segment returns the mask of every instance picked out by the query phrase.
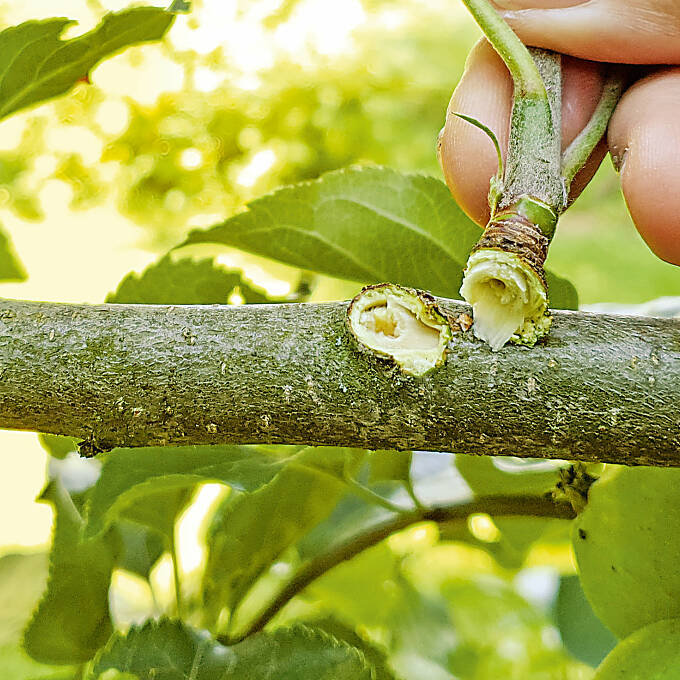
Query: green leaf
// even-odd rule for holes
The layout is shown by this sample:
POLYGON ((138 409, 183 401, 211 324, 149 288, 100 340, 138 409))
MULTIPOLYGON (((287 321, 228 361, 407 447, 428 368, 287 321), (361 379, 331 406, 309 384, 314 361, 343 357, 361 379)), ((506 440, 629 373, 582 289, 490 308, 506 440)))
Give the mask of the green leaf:
POLYGON ((192 232, 184 245, 207 242, 219 243, 280 261, 290 265, 340 278, 369 283, 389 281, 428 290, 436 294, 457 297, 462 279, 462 272, 471 248, 481 235, 481 231, 458 207, 443 183, 431 177, 402 174, 384 167, 348 168, 326 174, 317 180, 287 187, 250 203, 247 210, 208 230, 192 232))
POLYGON ((459 646, 449 660, 450 668, 456 678, 514 678, 524 680, 537 680, 545 678, 586 678, 591 677, 567 656, 562 647, 546 634, 550 624, 544 614, 524 600, 508 581, 488 575, 481 575, 475 579, 452 578, 443 584, 441 591, 450 604, 450 610, 459 640, 459 646), (514 652, 508 654, 510 647, 514 652))
MULTIPOLYGON (((339 278, 367 283, 390 282, 424 289, 438 295, 458 298, 464 268, 471 249, 483 232, 458 207, 446 186, 435 178, 413 174, 402 174, 392 169, 377 166, 344 169, 327 173, 317 180, 289 186, 251 202, 246 210, 207 230, 193 231, 183 245, 202 243, 218 243, 263 256, 297 267, 339 278)), ((577 292, 569 282, 548 272, 551 304, 554 308, 576 309, 577 292)))
POLYGON ((17 644, 0 645, 0 665, 3 680, 81 680, 76 668, 69 668, 45 665, 37 662, 27 656, 24 650, 17 644))
POLYGON ((455 458, 455 466, 476 495, 541 495, 552 489, 558 480, 557 470, 561 464, 552 461, 523 459, 518 459, 510 457, 499 457, 479 456, 459 454, 455 458))
POLYGON ((155 530, 169 541, 173 540, 175 524, 179 516, 189 503, 193 495, 195 483, 184 487, 166 489, 159 491, 153 491, 151 487, 147 487, 147 493, 141 498, 124 509, 121 514, 126 519, 155 530))
MULTIPOLYGON (((328 518, 315 527, 297 544, 296 549, 302 560, 309 560, 339 549, 344 545, 352 542, 362 535, 377 529, 387 521, 394 518, 394 513, 364 497, 348 494, 341 499, 328 518)), ((411 452, 377 451, 370 453, 368 460, 368 488, 375 493, 404 508, 408 508, 409 502, 405 497, 404 480, 398 478, 407 474, 406 460, 411 460, 411 452), (373 477, 383 477, 381 481, 370 483, 373 477)), ((441 495, 440 489, 443 480, 440 474, 434 473, 422 477, 418 481, 419 491, 427 497, 433 493, 441 495)), ((419 457, 418 462, 422 463, 423 459, 419 457)))
POLYGON ((410 469, 412 457, 412 451, 378 450, 371 453, 370 460, 370 471, 369 482, 388 481, 398 481, 407 482, 410 477, 410 469))
POLYGON ((577 659, 594 667, 598 666, 606 656, 617 644, 618 640, 595 615, 584 593, 578 575, 567 575, 561 577, 558 593, 554 607, 554 617, 564 645, 569 652, 577 659))
POLYGON ((129 45, 161 39, 172 23, 174 15, 162 9, 153 7, 138 7, 106 15, 98 26, 89 32, 70 40, 61 40, 60 35, 73 22, 64 18, 55 18, 42 21, 31 21, 6 29, 0 35, 0 119, 22 109, 65 93, 79 81, 88 77, 91 70, 100 60, 117 53, 129 45))
MULTIPOLYGON (((516 459, 509 457, 497 457, 461 455, 455 457, 456 467, 475 494, 479 496, 492 495, 543 495, 551 490, 558 480, 557 471, 559 463, 542 460, 516 459)), ((478 542, 477 545, 493 555, 501 566, 512 569, 520 567, 530 546, 538 539, 555 520, 541 518, 522 518, 494 517, 494 523, 501 533, 500 541, 493 542, 478 542)))
POLYGON ((320 631, 302 627, 257 634, 231 647, 225 647, 214 640, 206 633, 194 630, 177 621, 162 620, 148 622, 142 627, 132 627, 126 636, 117 632, 97 658, 87 678, 95 680, 104 672, 111 669, 133 673, 141 680, 268 680, 371 680, 372 672, 360 651, 320 631))
POLYGON ((143 578, 148 578, 151 570, 165 550, 166 543, 160 533, 131 521, 120 520, 115 523, 113 531, 115 551, 115 562, 117 567, 139 575, 143 578))
MULTIPOLYGON (((342 545, 350 542, 361 534, 379 526, 390 518, 394 517, 394 513, 362 497, 352 494, 347 494, 339 501, 329 516, 306 534, 296 546, 297 552, 302 560, 310 560, 337 549, 342 545)), ((373 491, 388 499, 393 492, 403 489, 403 485, 393 482, 384 482, 370 487, 373 491)))
POLYGON ((44 590, 48 571, 48 557, 46 553, 36 553, 34 554, 9 554, 0 558, 0 646, 18 642, 21 638, 21 634, 31 615, 32 611, 44 590))
POLYGON ((181 13, 187 13, 191 11, 191 2, 184 0, 174 0, 168 10, 168 11, 172 12, 181 13))
POLYGON ((402 595, 395 616, 397 622, 393 628, 393 638, 390 658, 391 664, 398 674, 406 678, 427 678, 431 680, 455 680, 449 671, 449 660, 458 645, 459 639, 445 601, 438 595, 424 595, 413 586, 402 576, 397 581, 401 587, 402 595))
POLYGON ((38 438, 41 445, 52 457, 59 459, 64 459, 69 453, 78 451, 78 438, 66 436, 49 434, 40 434, 38 438))
POLYGON ((598 668, 593 680, 677 680, 680 664, 680 618, 672 618, 654 622, 636 630, 620 642, 598 668))
POLYGON ((216 642, 205 632, 195 630, 176 620, 163 619, 159 621, 148 620, 142 627, 134 626, 124 635, 119 632, 115 633, 94 660, 88 679, 97 680, 101 674, 112 669, 134 674, 141 680, 211 680, 220 678, 221 670, 233 662, 234 655, 225 647, 216 642))
POLYGON ((445 603, 437 595, 424 595, 403 575, 399 561, 386 542, 382 542, 327 572, 308 587, 306 594, 327 612, 332 612, 342 620, 367 631, 384 631, 380 638, 388 641, 388 659, 399 677, 412 679, 453 680, 447 670, 448 659, 457 647, 457 635, 445 603))
POLYGON ((548 289, 550 306, 553 309, 577 310, 579 301, 576 289, 570 281, 557 275, 546 269, 546 277, 548 285, 548 289))
POLYGON ((283 469, 288 459, 284 456, 277 456, 258 447, 220 446, 154 447, 127 449, 115 449, 106 456, 100 477, 91 491, 88 502, 86 537, 92 538, 103 532, 108 526, 119 518, 122 512, 151 493, 190 487, 200 482, 220 482, 242 491, 253 491, 271 480, 283 469))
POLYGON ((0 226, 0 281, 26 281, 27 275, 21 263, 17 257, 9 237, 3 228, 0 226))
MULTIPOLYGON (((232 608, 239 603, 256 580, 286 548, 294 544, 329 514, 345 492, 345 486, 336 479, 332 470, 339 467, 340 452, 349 450, 322 449, 306 449, 300 453, 294 465, 290 465, 274 480, 254 493, 229 497, 215 517, 208 538, 209 553, 203 580, 204 600, 215 622, 223 608, 232 608), (331 462, 327 468, 320 465, 320 459, 325 453, 331 462)), ((353 454, 347 454, 347 464, 354 464, 353 454)))
POLYGON ((69 495, 57 480, 48 484, 40 499, 53 505, 56 515, 47 590, 24 634, 24 647, 31 657, 44 663, 63 664, 79 663, 89 660, 104 643, 112 631, 109 612, 108 593, 113 565, 113 553, 108 538, 87 542, 80 542, 83 522, 69 495))
POLYGON ((395 676, 389 666, 386 652, 370 643, 358 635, 356 631, 351 627, 332 617, 328 617, 321 619, 316 619, 312 622, 309 622, 314 628, 322 630, 336 639, 342 641, 355 648, 360 650, 374 670, 375 674, 375 680, 395 680, 395 676))
POLYGON ((172 304, 226 304, 230 295, 238 291, 247 303, 264 303, 269 301, 264 293, 245 283, 238 272, 230 271, 214 264, 210 259, 196 261, 189 259, 173 260, 168 255, 151 265, 140 275, 131 272, 123 280, 116 291, 107 297, 107 302, 121 303, 172 304))
POLYGON ((304 447, 298 453, 295 460, 295 464, 312 468, 342 480, 346 475, 353 476, 358 470, 367 455, 366 450, 343 447, 304 447))
POLYGON ((236 655, 236 664, 229 669, 230 673, 222 677, 226 680, 306 680, 372 680, 373 673, 364 656, 359 650, 320 631, 304 627, 298 626, 291 629, 279 629, 271 633, 261 633, 253 636, 231 648, 236 655))

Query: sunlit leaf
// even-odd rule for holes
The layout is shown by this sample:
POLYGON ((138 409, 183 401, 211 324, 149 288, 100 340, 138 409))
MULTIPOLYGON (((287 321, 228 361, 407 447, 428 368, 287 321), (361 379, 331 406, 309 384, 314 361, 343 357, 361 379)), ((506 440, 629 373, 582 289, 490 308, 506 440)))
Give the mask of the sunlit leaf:
POLYGON ((116 291, 107 297, 107 302, 120 303, 173 304, 226 304, 232 293, 239 293, 245 303, 263 303, 269 301, 265 294, 243 281, 239 273, 225 269, 215 264, 209 259, 195 261, 190 259, 174 260, 166 256, 146 269, 141 275, 133 273, 127 275, 116 291))
POLYGON ((112 630, 109 612, 108 592, 113 564, 113 551, 107 536, 95 541, 81 542, 83 522, 69 495, 58 481, 51 481, 39 498, 53 506, 56 516, 47 589, 24 634, 24 647, 31 657, 41 662, 60 664, 84 662, 91 658, 107 639, 112 630))
POLYGON ((576 289, 570 281, 553 273, 549 270, 545 270, 548 287, 549 299, 551 308, 555 309, 578 310, 578 294, 576 289))
POLYGON ((99 61, 114 54, 131 45, 160 39, 171 25, 174 15, 162 9, 153 7, 138 7, 106 15, 98 26, 90 32, 69 40, 60 40, 61 33, 74 22, 63 18, 55 18, 42 21, 30 21, 7 29, 0 34, 0 118, 32 105, 65 93, 79 81, 88 77, 91 70, 99 61))
POLYGON ((11 242, 8 236, 2 227, 0 227, 0 281, 6 280, 17 281, 22 281, 26 279, 26 273, 21 263, 15 253, 11 242))
POLYGON ((3 680, 80 680, 79 671, 73 667, 51 666, 40 663, 30 658, 18 643, 0 646, 0 666, 3 680))
POLYGON ((266 16, 263 21, 264 26, 269 29, 275 29, 280 25, 290 19, 294 11, 300 4, 299 0, 282 0, 276 9, 266 16))
POLYGON ((286 465, 287 457, 268 453, 258 447, 232 446, 151 447, 130 449, 116 449, 107 455, 100 477, 89 495, 87 517, 86 536, 90 538, 96 536, 119 517, 122 512, 151 493, 192 487, 198 482, 220 482, 244 491, 253 491, 273 479, 286 465))
POLYGON ((373 676, 369 665, 360 651, 320 631, 303 627, 280 629, 272 633, 260 633, 228 648, 220 644, 205 633, 194 630, 177 621, 147 622, 142 628, 134 627, 125 635, 117 633, 96 659, 88 678, 94 680, 111 668, 135 674, 141 680, 271 680, 371 680, 373 676))
POLYGON ((561 576, 560 585, 554 607, 555 621, 566 649, 577 659, 594 667, 598 666, 608 653, 614 648, 618 640, 595 615, 581 587, 579 577, 574 574, 561 576))
POLYGON ((148 579, 149 573, 165 550, 173 550, 175 526, 178 518, 193 496, 195 485, 153 491, 153 484, 149 484, 145 494, 121 511, 112 526, 112 538, 115 542, 115 565, 148 579))
POLYGON ((411 451, 378 450, 371 453, 370 462, 370 482, 389 480, 390 481, 407 481, 409 478, 412 455, 411 451))
POLYGON ((28 620, 44 589, 47 578, 48 564, 48 557, 46 553, 41 552, 33 554, 9 554, 0 558, 0 646, 19 641, 24 627, 28 620))
POLYGON ((510 457, 499 457, 464 455, 456 455, 455 460, 455 466, 475 493, 479 495, 541 495, 553 488, 558 480, 557 471, 559 464, 549 460, 536 460, 518 459, 510 457))
POLYGON ((150 572, 166 548, 166 544, 160 533, 151 530, 132 521, 118 520, 115 524, 113 532, 114 538, 115 560, 116 566, 136 574, 144 578, 148 578, 150 572))
MULTIPOLYGON (((558 464, 552 461, 538 460, 514 459, 510 457, 498 457, 463 455, 456 455, 455 465, 475 494, 480 496, 491 495, 543 495, 551 490, 558 480, 557 473, 558 464)), ((480 542, 479 546, 492 554, 501 565, 507 568, 518 568, 522 563, 528 549, 556 520, 544 518, 520 517, 494 517, 493 521, 500 532, 499 540, 491 542, 480 542)))
POLYGON ((625 638, 621 640, 598 668, 593 680, 676 680, 680 666, 680 618, 670 618, 656 621, 637 629, 625 638))
POLYGON ((79 154, 67 154, 60 159, 52 177, 65 183, 71 188, 72 196, 69 207, 73 210, 85 210, 99 204, 105 200, 108 186, 100 177, 97 167, 87 167, 79 154))
POLYGON ((120 514, 126 519, 157 531, 169 541, 172 540, 176 521, 191 499, 195 488, 195 484, 177 488, 164 489, 160 491, 153 491, 153 483, 147 487, 145 495, 126 507, 120 514))
POLYGON ((469 251, 481 234, 480 229, 458 208, 446 186, 437 179, 420 175, 406 175, 382 166, 346 169, 325 174, 318 180, 287 187, 250 203, 247 210, 208 230, 192 232, 185 244, 209 242, 219 243, 264 256, 295 266, 336 277, 370 283, 387 281, 422 288, 441 295, 457 296, 469 251))
POLYGON ((38 438, 44 449, 54 458, 62 459, 66 457, 69 453, 78 451, 78 438, 59 435, 47 434, 40 434, 38 438))
POLYGON ((328 515, 345 492, 345 487, 337 478, 342 472, 342 467, 356 465, 356 452, 350 449, 310 448, 301 452, 293 464, 286 467, 277 478, 254 493, 229 497, 214 519, 208 539, 209 551, 203 585, 205 602, 216 621, 222 608, 232 608, 241 600, 255 581, 285 549, 297 542, 313 527, 328 515), (321 462, 325 456, 329 462, 326 466, 321 462))

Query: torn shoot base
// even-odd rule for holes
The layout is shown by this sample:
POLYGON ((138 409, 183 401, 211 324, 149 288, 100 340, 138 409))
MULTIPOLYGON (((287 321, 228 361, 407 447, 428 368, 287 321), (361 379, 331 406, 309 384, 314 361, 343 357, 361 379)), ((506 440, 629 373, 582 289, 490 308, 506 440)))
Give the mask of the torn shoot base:
POLYGON ((532 346, 549 331, 550 317, 547 311, 548 298, 545 287, 536 273, 515 254, 492 249, 479 249, 469 257, 465 278, 460 291, 465 300, 473 306, 474 320, 473 333, 479 338, 488 343, 493 351, 499 351, 508 341, 532 346))

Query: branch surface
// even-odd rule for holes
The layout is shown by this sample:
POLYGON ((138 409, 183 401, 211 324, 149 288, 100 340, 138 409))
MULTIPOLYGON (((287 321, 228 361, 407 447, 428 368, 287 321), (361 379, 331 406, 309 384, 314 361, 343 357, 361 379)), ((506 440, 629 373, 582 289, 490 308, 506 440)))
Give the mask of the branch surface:
MULTIPOLYGON (((454 334, 445 365, 421 378, 410 377, 358 349, 345 324, 347 303, 234 306, 76 305, 0 300, 0 427, 83 437, 94 450, 125 446, 237 443, 276 443, 349 446, 373 449, 411 449, 680 467, 680 321, 572 312, 554 312, 553 330, 545 342, 531 349, 512 345, 495 354, 465 331, 454 334)), ((439 299, 442 309, 454 317, 471 312, 467 304, 439 299)))

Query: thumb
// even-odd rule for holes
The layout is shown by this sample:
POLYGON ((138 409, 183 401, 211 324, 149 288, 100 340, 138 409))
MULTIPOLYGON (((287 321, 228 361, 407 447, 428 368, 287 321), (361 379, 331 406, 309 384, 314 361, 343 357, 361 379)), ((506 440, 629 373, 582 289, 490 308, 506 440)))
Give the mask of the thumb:
POLYGON ((493 0, 506 21, 526 44, 550 49, 588 60, 636 64, 680 64, 680 2, 676 0, 493 0))

